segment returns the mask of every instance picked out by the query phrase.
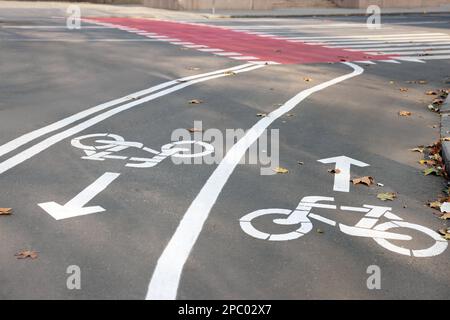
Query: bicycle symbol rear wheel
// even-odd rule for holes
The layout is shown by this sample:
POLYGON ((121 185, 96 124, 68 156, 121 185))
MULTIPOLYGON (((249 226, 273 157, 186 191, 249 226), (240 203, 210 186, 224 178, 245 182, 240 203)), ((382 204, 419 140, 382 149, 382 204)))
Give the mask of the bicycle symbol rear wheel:
MULTIPOLYGON (((255 211, 246 215, 240 219, 240 225, 243 231, 249 235, 255 238, 263 240, 272 241, 284 241, 297 239, 311 231, 313 226, 311 222, 307 217, 305 212, 304 218, 302 216, 301 222, 297 222, 291 225, 299 226, 297 229, 291 232, 279 234, 272 234, 260 231, 252 224, 252 221, 257 218, 264 216, 275 216, 272 220, 273 224, 281 225, 275 222, 277 220, 283 220, 278 218, 280 214, 286 216, 286 219, 292 214, 293 210, 281 209, 264 209, 255 211)), ((284 223, 282 225, 290 225, 284 223)))

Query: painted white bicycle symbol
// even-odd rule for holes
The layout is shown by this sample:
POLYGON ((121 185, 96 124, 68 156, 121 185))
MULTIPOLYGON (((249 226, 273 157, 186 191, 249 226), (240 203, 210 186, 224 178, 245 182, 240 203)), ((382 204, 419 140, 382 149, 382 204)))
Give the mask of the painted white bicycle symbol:
MULTIPOLYGON (((392 213, 392 208, 385 207, 366 205, 359 207, 340 206, 340 210, 365 213, 364 217, 354 226, 351 226, 340 223, 338 225, 340 230, 344 233, 352 236, 372 238, 377 243, 385 249, 404 255, 418 257, 429 257, 438 255, 445 251, 448 245, 447 241, 441 237, 438 233, 426 227, 419 225, 403 221, 403 219, 392 213), (390 231, 395 228, 410 229, 420 232, 433 239, 434 244, 429 248, 418 250, 405 248, 391 242, 399 239, 401 243, 410 244, 411 236, 390 231), (392 221, 379 224, 379 219, 383 217, 392 221)), ((254 238, 271 241, 284 241, 297 239, 311 231, 313 226, 311 218, 336 227, 337 222, 311 212, 312 208, 333 209, 338 209, 335 205, 319 203, 319 201, 334 201, 334 197, 309 196, 303 198, 295 210, 277 209, 268 209, 258 210, 243 216, 240 220, 240 225, 243 231, 254 238), (281 216, 286 216, 282 218, 275 218, 271 221, 277 225, 294 226, 299 226, 297 229, 291 232, 279 234, 271 234, 258 230, 254 225, 256 219, 265 216, 281 216)))
POLYGON ((107 159, 123 160, 127 160, 126 167, 143 168, 150 168, 156 166, 165 159, 169 157, 189 158, 202 157, 214 152, 214 147, 210 144, 199 141, 180 141, 167 144, 162 146, 160 151, 145 147, 141 142, 133 142, 127 141, 122 137, 118 135, 105 133, 91 134, 75 138, 71 142, 72 146, 83 150, 86 155, 82 159, 98 161, 103 161, 107 159), (152 154, 152 158, 130 157, 115 154, 130 148, 136 148, 152 154), (198 145, 202 147, 202 152, 191 153, 192 145, 198 145), (84 140, 93 140, 91 144, 84 144, 84 140))

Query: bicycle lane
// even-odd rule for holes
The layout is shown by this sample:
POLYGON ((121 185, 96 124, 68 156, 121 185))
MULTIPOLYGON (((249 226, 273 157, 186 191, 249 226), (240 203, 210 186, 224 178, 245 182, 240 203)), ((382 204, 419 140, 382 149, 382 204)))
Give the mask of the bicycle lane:
MULTIPOLYGON (((444 183, 439 177, 423 177, 417 155, 409 151, 414 145, 427 144, 439 138, 438 132, 431 125, 438 120, 418 102, 423 94, 424 87, 410 88, 409 96, 399 95, 397 86, 386 88, 386 75, 391 67, 379 65, 370 68, 365 74, 312 96, 292 111, 296 116, 275 121, 272 128, 280 128, 280 165, 290 170, 288 174, 278 174, 274 176, 260 176, 259 166, 237 166, 216 202, 184 267, 176 298, 181 299, 302 299, 348 298, 352 299, 445 298, 450 293, 450 283, 447 277, 449 249, 436 256, 424 258, 404 256, 381 247, 373 239, 348 235, 341 232, 339 228, 311 218, 313 229, 298 239, 287 241, 271 241, 256 239, 242 230, 239 221, 245 215, 262 209, 277 208, 293 210, 304 196, 335 197, 335 202, 321 202, 341 206, 361 207, 368 205, 392 207, 392 212, 406 221, 436 230, 446 225, 425 205, 439 193, 444 183), (350 186, 350 193, 333 191, 334 175, 326 171, 333 168, 335 164, 323 164, 317 160, 344 155, 368 163, 368 167, 352 166, 352 177, 371 176, 385 186, 350 186), (368 269, 371 265, 381 269, 381 290, 369 290, 367 286, 368 269), (398 116, 396 106, 406 103, 416 117, 406 120, 398 116), (391 191, 397 192, 397 200, 385 202, 376 199, 377 193, 391 191), (385 97, 379 97, 379 90, 383 90, 385 97)), ((313 208, 313 213, 349 226, 355 226, 362 218, 362 213, 340 210, 313 208)), ((399 228, 388 230, 411 236, 412 241, 391 240, 397 246, 418 250, 430 247, 436 242, 422 233, 411 230, 403 231, 399 228)), ((284 217, 280 215, 253 221, 259 231, 276 234, 292 232, 300 226, 275 226, 271 220, 284 217)), ((401 83, 416 76, 407 66, 398 66, 395 76, 390 75, 396 83, 401 83)), ((441 73, 439 64, 429 64, 415 70, 424 77, 441 73)), ((430 86, 439 85, 439 80, 430 80, 430 86)), ((385 216, 380 222, 390 221, 385 216)))
MULTIPOLYGON (((167 158, 156 167, 144 169, 125 167, 125 162, 117 160, 91 161, 80 158, 87 155, 82 150, 72 147, 70 139, 87 134, 112 133, 122 136, 128 141, 136 141, 156 150, 170 142, 173 129, 194 127, 194 120, 205 120, 205 125, 223 130, 234 127, 243 110, 249 111, 239 125, 244 128, 255 118, 255 112, 262 106, 272 106, 280 100, 271 88, 287 98, 294 92, 289 83, 297 74, 274 68, 266 72, 264 68, 202 83, 143 104, 138 108, 107 119, 63 140, 4 173, 1 180, 7 187, 2 195, 3 204, 14 202, 15 215, 2 226, 2 295, 7 297, 60 298, 129 298, 142 299, 145 295, 150 268, 155 264, 165 245, 173 233, 185 209, 216 166, 210 165, 175 165, 167 158), (97 188, 95 197, 87 199, 86 207, 102 206, 106 211, 56 221, 37 205, 52 201, 62 205, 68 202, 107 172, 120 174, 103 189, 97 188), (82 271, 82 290, 69 291, 66 287, 66 268, 70 265, 79 265, 82 271), (27 264, 17 264, 13 254, 23 248, 30 248, 39 251, 39 258, 27 264), (203 99, 203 104, 192 105, 187 102, 193 99, 203 99), (283 81, 276 78, 283 71, 283 81), (24 279, 23 274, 31 275, 24 279)), ((147 153, 140 151, 131 156, 144 157, 147 153)))

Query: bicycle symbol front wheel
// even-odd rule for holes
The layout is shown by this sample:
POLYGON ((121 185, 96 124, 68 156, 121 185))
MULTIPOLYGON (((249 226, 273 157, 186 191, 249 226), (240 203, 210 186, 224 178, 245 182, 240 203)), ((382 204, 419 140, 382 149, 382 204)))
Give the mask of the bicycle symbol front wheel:
POLYGON ((382 231, 386 231, 395 228, 405 228, 410 229, 421 232, 430 237, 435 241, 435 244, 430 247, 425 249, 417 250, 410 249, 396 245, 392 243, 386 239, 380 238, 374 238, 375 241, 381 246, 388 250, 404 255, 418 257, 430 257, 438 255, 445 251, 449 243, 444 239, 436 232, 430 229, 423 226, 402 221, 391 222, 388 222, 377 225, 374 230, 382 231))
POLYGON ((173 143, 167 144, 161 147, 161 151, 165 154, 171 154, 172 157, 181 158, 189 158, 202 157, 210 154, 214 152, 214 147, 210 144, 200 141, 193 141, 190 140, 186 141, 178 141, 173 143), (191 153, 193 147, 196 147, 193 145, 197 145, 202 147, 202 151, 198 152, 191 153), (187 145, 187 147, 182 147, 183 145, 187 145))

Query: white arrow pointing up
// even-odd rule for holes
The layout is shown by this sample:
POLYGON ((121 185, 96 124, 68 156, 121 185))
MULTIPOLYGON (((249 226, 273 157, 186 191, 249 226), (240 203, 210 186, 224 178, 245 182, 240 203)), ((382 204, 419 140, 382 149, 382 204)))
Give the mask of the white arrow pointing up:
POLYGON ((108 172, 104 174, 75 197, 64 205, 61 205, 55 202, 40 203, 38 205, 54 218, 59 220, 106 211, 102 206, 83 207, 118 177, 120 176, 120 173, 114 173, 108 172))
POLYGON ((355 165, 359 167, 365 167, 370 165, 346 156, 340 156, 336 157, 318 160, 320 162, 326 164, 332 163, 336 163, 335 169, 339 169, 341 171, 333 176, 335 176, 334 182, 334 186, 333 190, 341 192, 350 192, 350 176, 351 178, 350 171, 351 165, 355 165))

